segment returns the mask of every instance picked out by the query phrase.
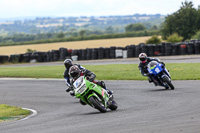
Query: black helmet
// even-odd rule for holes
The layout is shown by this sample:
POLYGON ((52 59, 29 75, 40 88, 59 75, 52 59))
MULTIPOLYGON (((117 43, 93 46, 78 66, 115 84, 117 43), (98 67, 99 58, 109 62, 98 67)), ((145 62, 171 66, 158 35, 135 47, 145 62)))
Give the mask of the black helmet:
POLYGON ((64 62, 65 67, 68 69, 73 65, 72 62, 72 60, 70 59, 66 59, 64 62))
POLYGON ((147 59, 147 55, 144 53, 140 53, 139 56, 140 61, 142 61, 142 62, 146 60, 147 59))
POLYGON ((77 79, 80 75, 81 71, 77 65, 74 65, 70 67, 69 71, 69 75, 73 78, 77 79))

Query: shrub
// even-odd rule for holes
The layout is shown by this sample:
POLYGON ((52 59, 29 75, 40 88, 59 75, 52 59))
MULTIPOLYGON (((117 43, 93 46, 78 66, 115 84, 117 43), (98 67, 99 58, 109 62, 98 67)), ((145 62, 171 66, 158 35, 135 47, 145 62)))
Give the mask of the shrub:
POLYGON ((200 31, 198 31, 193 37, 192 35, 192 39, 195 39, 200 40, 200 31))
POLYGON ((157 35, 153 35, 151 38, 146 41, 146 44, 160 44, 162 41, 157 35))
POLYGON ((181 42, 183 39, 183 37, 178 35, 178 33, 175 33, 173 34, 167 38, 167 42, 176 43, 177 42, 181 42))

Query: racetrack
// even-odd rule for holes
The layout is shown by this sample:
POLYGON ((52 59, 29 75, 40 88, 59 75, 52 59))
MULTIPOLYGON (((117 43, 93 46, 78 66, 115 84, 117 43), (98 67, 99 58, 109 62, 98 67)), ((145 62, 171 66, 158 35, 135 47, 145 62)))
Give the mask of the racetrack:
POLYGON ((79 104, 78 99, 75 99, 65 92, 65 84, 64 80, 33 80, 31 79, 27 80, 23 79, 19 80, 9 79, 0 79, 0 100, 2 104, 6 104, 28 108, 37 110, 38 114, 37 115, 26 120, 20 121, 0 123, 0 132, 5 133, 75 133, 79 132, 84 133, 134 133, 200 133, 200 88, 200 81, 173 81, 176 90, 166 90, 161 87, 155 87, 147 81, 105 81, 108 88, 114 91, 115 99, 119 106, 117 111, 110 111, 106 113, 99 113, 99 111, 92 108, 87 105, 83 106, 79 104))

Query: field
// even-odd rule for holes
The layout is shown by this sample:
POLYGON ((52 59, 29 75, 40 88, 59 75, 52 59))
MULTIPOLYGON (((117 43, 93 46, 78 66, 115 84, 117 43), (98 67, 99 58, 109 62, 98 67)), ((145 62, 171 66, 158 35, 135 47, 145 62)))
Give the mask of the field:
POLYGON ((114 46, 121 47, 119 46, 124 47, 128 45, 134 44, 136 45, 140 43, 143 43, 151 37, 152 36, 147 36, 149 37, 134 37, 126 38, 108 39, 92 40, 82 41, 64 42, 56 43, 38 44, 29 45, 13 46, 8 46, 0 47, 0 55, 4 55, 21 54, 26 53, 28 48, 29 49, 39 51, 44 51, 44 52, 52 50, 57 50, 62 47, 64 48, 71 49, 80 49, 91 48, 108 47, 114 46))

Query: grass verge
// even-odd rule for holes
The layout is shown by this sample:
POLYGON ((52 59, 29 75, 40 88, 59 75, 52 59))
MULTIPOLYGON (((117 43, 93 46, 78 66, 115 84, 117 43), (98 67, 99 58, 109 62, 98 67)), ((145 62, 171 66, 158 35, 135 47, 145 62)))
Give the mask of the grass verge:
POLYGON ((0 122, 11 120, 19 119, 24 117, 30 114, 31 112, 29 110, 25 110, 19 107, 6 105, 7 104, 0 104, 0 122))
MULTIPOLYGON (((98 80, 146 80, 147 78, 141 75, 137 64, 111 64, 107 65, 84 65, 85 68, 90 70, 96 74, 98 80)), ((0 70, 0 77, 18 77, 37 78, 63 78, 63 73, 65 69, 64 66, 36 66, 32 67, 1 67, 0 70)), ((168 63, 170 64, 166 64, 166 68, 171 71, 170 72, 173 81, 174 80, 200 80, 200 63, 168 63)))

